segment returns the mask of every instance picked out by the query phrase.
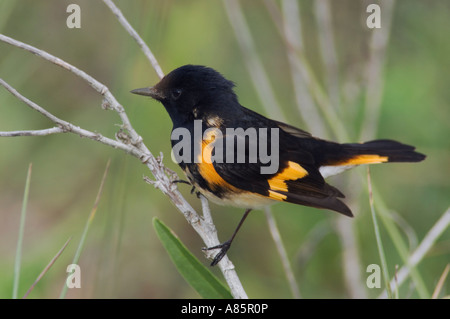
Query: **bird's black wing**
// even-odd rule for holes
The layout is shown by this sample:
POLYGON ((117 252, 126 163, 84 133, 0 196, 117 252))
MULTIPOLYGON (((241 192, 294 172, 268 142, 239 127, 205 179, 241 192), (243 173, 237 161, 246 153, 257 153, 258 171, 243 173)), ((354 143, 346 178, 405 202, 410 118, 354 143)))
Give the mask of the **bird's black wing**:
MULTIPOLYGON (((263 117, 257 118, 252 116, 247 127, 279 129, 278 148, 278 168, 271 174, 262 174, 262 167, 268 167, 269 163, 263 163, 259 158, 255 163, 251 163, 249 151, 250 141, 246 139, 245 160, 242 164, 237 162, 237 152, 234 152, 234 162, 213 163, 214 171, 227 183, 238 189, 258 194, 271 199, 320 208, 330 209, 352 217, 350 209, 337 198, 345 196, 339 191, 325 182, 319 171, 313 155, 308 149, 310 143, 317 143, 316 139, 306 132, 286 124, 270 120, 263 117)), ((268 149, 271 150, 271 133, 268 131, 268 149)), ((276 154, 269 154, 275 157, 276 154)), ((226 133, 223 138, 226 139, 226 133)))

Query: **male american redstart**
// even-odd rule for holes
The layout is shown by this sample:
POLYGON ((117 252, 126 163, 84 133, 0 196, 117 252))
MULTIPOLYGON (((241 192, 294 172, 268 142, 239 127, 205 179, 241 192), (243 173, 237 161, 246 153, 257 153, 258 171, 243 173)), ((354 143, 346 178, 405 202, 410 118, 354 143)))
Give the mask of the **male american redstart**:
MULTIPOLYGON (((155 86, 133 90, 132 93, 151 97, 161 102, 169 114, 173 124, 173 132, 190 132, 189 147, 200 149, 200 155, 185 149, 180 154, 184 159, 179 164, 192 185, 202 194, 216 203, 246 208, 245 213, 232 237, 223 244, 206 249, 221 249, 210 265, 216 265, 227 252, 237 232, 250 211, 278 201, 332 210, 351 217, 353 212, 339 199, 345 197, 338 189, 326 183, 323 179, 358 165, 391 162, 418 162, 424 159, 425 155, 415 152, 414 147, 391 140, 376 140, 363 143, 349 143, 341 144, 317 138, 307 132, 287 124, 267 118, 242 106, 233 90, 234 83, 224 78, 219 72, 204 66, 186 65, 176 69, 168 74, 155 86), (233 155, 225 160, 215 161, 211 159, 220 153, 211 146, 217 143, 219 139, 226 139, 230 129, 239 129, 243 132, 257 132, 259 138, 251 140, 251 134, 231 138, 232 142, 241 141, 247 148, 239 149, 235 144, 220 143, 222 152, 233 155), (263 148, 267 151, 274 148, 277 152, 272 159, 278 164, 271 173, 262 173, 268 162, 260 158, 252 157, 251 150, 256 150, 257 156, 263 148), (195 128, 201 128, 201 134, 195 134, 195 128), (219 130, 211 136, 211 129, 219 130), (269 145, 258 145, 260 140, 269 145), (265 139, 258 139, 264 135, 265 139)), ((179 140, 174 139, 172 133, 172 146, 174 150, 179 140)))

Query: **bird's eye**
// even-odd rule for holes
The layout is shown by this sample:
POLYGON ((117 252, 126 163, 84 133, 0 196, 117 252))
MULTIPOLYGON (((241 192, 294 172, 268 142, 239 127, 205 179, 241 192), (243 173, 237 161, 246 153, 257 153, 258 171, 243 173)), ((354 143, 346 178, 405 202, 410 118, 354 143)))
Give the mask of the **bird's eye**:
POLYGON ((180 89, 174 89, 171 91, 171 95, 174 100, 177 100, 180 96, 182 92, 182 90, 180 89))

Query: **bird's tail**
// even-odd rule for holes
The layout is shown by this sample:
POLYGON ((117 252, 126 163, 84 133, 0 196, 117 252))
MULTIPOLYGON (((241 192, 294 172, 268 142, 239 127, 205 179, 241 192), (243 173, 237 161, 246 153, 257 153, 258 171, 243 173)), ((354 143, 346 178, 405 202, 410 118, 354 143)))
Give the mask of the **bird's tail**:
POLYGON ((345 169, 350 168, 356 165, 395 162, 419 162, 425 159, 426 156, 415 151, 415 147, 392 140, 375 140, 370 142, 360 143, 337 144, 330 145, 329 154, 320 168, 321 172, 324 177, 334 175, 345 169))
POLYGON ((347 154, 347 157, 342 159, 343 164, 367 164, 387 162, 419 162, 425 159, 426 156, 415 151, 415 147, 403 144, 393 140, 376 140, 368 142, 360 143, 342 144, 344 152, 342 153, 347 154))

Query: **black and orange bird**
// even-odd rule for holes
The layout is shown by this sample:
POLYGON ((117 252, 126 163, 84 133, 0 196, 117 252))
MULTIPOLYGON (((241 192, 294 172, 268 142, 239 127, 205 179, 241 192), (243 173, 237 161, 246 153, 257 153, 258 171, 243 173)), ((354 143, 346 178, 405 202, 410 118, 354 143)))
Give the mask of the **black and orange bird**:
POLYGON ((290 125, 270 119, 242 106, 233 90, 234 83, 224 78, 220 73, 209 67, 193 65, 185 65, 174 70, 168 74, 155 86, 133 90, 132 93, 151 97, 163 104, 173 122, 172 141, 173 151, 181 139, 182 133, 189 133, 183 142, 185 146, 190 146, 192 150, 186 148, 178 152, 181 159, 177 161, 192 185, 202 194, 215 203, 240 207, 247 209, 230 239, 220 245, 205 249, 221 249, 210 265, 216 265, 227 252, 236 234, 251 210, 280 201, 336 211, 347 216, 353 216, 351 210, 339 199, 344 197, 342 192, 325 182, 324 178, 361 164, 368 164, 398 162, 418 162, 425 159, 425 155, 416 152, 414 147, 393 140, 383 139, 360 143, 347 143, 341 144, 314 137, 309 133, 290 125), (276 165, 272 171, 263 173, 263 168, 268 166, 267 158, 259 158, 260 154, 269 154, 272 149, 271 159, 276 165), (244 133, 243 137, 235 133, 230 139, 232 143, 217 143, 239 130, 244 133), (219 151, 211 145, 222 146, 220 150, 224 155, 219 157, 219 151), (252 129, 257 133, 256 138, 249 133, 252 129), (243 142, 243 147, 239 148, 239 141, 243 142), (268 145, 260 145, 261 140, 268 145))

